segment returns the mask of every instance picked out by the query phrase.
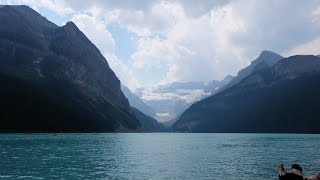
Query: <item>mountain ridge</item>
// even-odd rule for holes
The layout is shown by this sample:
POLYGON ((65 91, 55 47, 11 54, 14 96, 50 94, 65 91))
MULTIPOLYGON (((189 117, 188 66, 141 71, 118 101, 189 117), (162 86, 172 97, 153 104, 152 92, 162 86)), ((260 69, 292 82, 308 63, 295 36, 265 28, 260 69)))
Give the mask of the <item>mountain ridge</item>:
POLYGON ((250 65, 244 68, 239 71, 237 76, 234 78, 227 84, 222 88, 218 91, 222 91, 229 88, 238 83, 243 79, 248 76, 251 72, 256 70, 260 68, 266 67, 270 67, 272 66, 282 59, 284 58, 278 54, 271 51, 263 50, 260 54, 255 60, 251 61, 250 65))
POLYGON ((123 85, 121 85, 121 89, 124 94, 128 100, 130 105, 135 108, 142 112, 146 115, 151 116, 149 117, 155 118, 156 116, 156 114, 152 108, 153 107, 151 107, 143 102, 138 96, 131 92, 131 90, 127 87, 123 85))
POLYGON ((297 133, 320 133, 319 124, 317 113, 319 109, 317 105, 320 101, 319 97, 313 95, 320 89, 320 59, 315 56, 293 56, 283 59, 271 67, 266 67, 253 72, 237 84, 208 98, 194 104, 183 113, 181 117, 173 126, 174 131, 205 132, 260 132, 297 133))

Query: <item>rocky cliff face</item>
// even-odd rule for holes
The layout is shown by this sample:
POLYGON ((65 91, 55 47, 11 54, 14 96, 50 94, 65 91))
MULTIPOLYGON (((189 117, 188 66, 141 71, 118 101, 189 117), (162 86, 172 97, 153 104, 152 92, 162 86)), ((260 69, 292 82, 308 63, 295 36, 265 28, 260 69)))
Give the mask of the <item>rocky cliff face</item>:
MULTIPOLYGON (((68 22, 66 25, 58 29, 54 35, 50 43, 50 49, 55 53, 69 59, 70 63, 69 66, 62 70, 65 73, 63 78, 69 79, 73 83, 78 86, 85 92, 82 93, 87 93, 93 97, 102 97, 109 100, 112 103, 120 107, 129 112, 131 112, 130 106, 127 100, 121 90, 120 86, 120 82, 114 73, 109 67, 107 62, 100 52, 84 35, 76 26, 73 22, 68 22)), ((55 71, 53 71, 52 74, 55 75, 55 71)))
MULTIPOLYGON (((115 131, 118 129, 136 129, 140 127, 139 122, 135 119, 128 101, 125 97, 120 88, 120 81, 109 67, 107 62, 100 52, 72 22, 68 22, 65 26, 59 27, 52 23, 30 8, 26 6, 2 6, 0 9, 0 72, 3 82, 7 84, 8 92, 11 85, 13 89, 22 85, 27 85, 29 92, 38 98, 38 93, 44 96, 40 101, 46 102, 59 110, 62 119, 69 119, 70 123, 77 127, 76 131, 88 130, 92 131, 96 130, 103 131, 115 131), (60 99, 66 103, 66 108, 61 104, 52 105, 54 99, 60 99), (87 127, 77 126, 77 119, 70 120, 74 118, 79 118, 87 127), (86 112, 83 118, 79 117, 76 112, 86 112), (18 84, 12 84, 8 79, 12 78, 18 84), (62 114, 72 113, 67 117, 62 114), (75 112, 67 112, 70 108, 75 112), (61 94, 55 94, 54 90, 61 94), (98 127, 103 124, 105 127, 98 127), (89 125, 91 120, 92 126, 89 125), (62 99, 57 97, 65 97, 62 99)), ((41 111, 43 121, 56 121, 51 123, 61 124, 64 128, 63 120, 53 119, 49 118, 50 114, 41 111)), ((22 108, 21 111, 28 111, 28 121, 32 122, 32 119, 35 113, 31 113, 32 107, 27 110, 22 108)), ((14 99, 18 105, 23 104, 24 92, 20 91, 21 98, 14 99)), ((18 119, 8 114, 4 110, 4 115, 8 121, 12 118, 18 119)), ((15 130, 12 123, 6 130, 3 125, 2 130, 11 131, 15 130)), ((37 131, 44 129, 50 131, 51 127, 44 123, 47 127, 38 127, 37 131)), ((73 131, 72 127, 68 125, 67 131, 73 131)), ((36 108, 42 108, 37 106, 41 104, 34 103, 36 108)), ((59 130, 58 126, 53 130, 59 130)), ((27 100, 32 102, 32 98, 27 100)), ((32 126, 28 129, 32 130, 32 126)))

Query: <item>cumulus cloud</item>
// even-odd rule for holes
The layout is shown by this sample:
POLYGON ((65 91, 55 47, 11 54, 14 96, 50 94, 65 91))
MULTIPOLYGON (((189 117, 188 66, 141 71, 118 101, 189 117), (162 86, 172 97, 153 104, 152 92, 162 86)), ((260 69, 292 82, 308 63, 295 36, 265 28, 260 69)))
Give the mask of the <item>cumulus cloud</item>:
MULTIPOLYGON (((143 68, 153 69, 162 66, 167 67, 161 73, 164 78, 160 83, 157 79, 153 84, 161 84, 177 81, 207 81, 215 79, 221 79, 228 74, 236 74, 238 70, 246 66, 263 50, 271 50, 285 55, 300 54, 318 54, 320 25, 320 0, 300 1, 284 0, 280 1, 276 0, 249 0, 245 1, 237 0, 219 0, 215 1, 209 0, 198 1, 190 0, 175 0, 171 1, 161 0, 145 0, 137 1, 125 0, 121 1, 115 0, 93 0, 89 1, 79 0, 43 0, 35 1, 17 0, 10 3, 24 3, 36 7, 46 7, 60 14, 73 14, 73 19, 77 24, 99 48, 105 56, 109 56, 111 66, 118 75, 122 81, 128 81, 129 77, 121 74, 131 70, 138 71, 143 68), (115 42, 111 33, 106 30, 107 24, 115 23, 124 28, 130 33, 136 34, 138 38, 136 50, 129 58, 130 63, 124 63, 114 55, 115 42)), ((135 83, 143 81, 143 78, 129 81, 135 83)), ((138 77, 148 78, 148 74, 138 77)), ((123 74, 135 75, 131 72, 123 74)))
POLYGON ((168 64, 168 69, 166 73, 166 79, 163 80, 163 83, 169 83, 177 81, 200 81, 198 80, 209 81, 213 79, 221 79, 228 73, 236 73, 236 68, 240 68, 245 61, 242 55, 242 47, 231 44, 227 36, 231 33, 240 33, 245 32, 245 25, 241 19, 232 14, 232 7, 227 6, 217 10, 213 10, 200 17, 194 18, 187 15, 179 4, 173 3, 167 3, 166 6, 172 6, 180 11, 176 17, 176 22, 163 34, 163 38, 143 38, 139 41, 137 50, 132 56, 133 64, 140 68, 146 66, 156 66, 161 63, 168 64))
POLYGON ((139 1, 136 5, 140 3, 141 7, 132 6, 131 8, 124 6, 116 6, 114 5, 106 6, 107 2, 103 5, 99 6, 89 6, 85 11, 94 15, 105 19, 106 21, 119 23, 119 24, 130 31, 135 33, 140 36, 144 37, 151 36, 157 34, 165 33, 170 27, 176 23, 183 10, 179 4, 175 3, 170 3, 166 1, 148 1, 148 3, 141 5, 143 4, 139 1))

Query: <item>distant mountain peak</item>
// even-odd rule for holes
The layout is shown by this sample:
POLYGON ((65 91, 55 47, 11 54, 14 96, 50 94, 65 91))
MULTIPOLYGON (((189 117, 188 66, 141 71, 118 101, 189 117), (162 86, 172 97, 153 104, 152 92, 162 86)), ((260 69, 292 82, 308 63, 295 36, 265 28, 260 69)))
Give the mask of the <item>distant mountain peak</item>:
POLYGON ((270 57, 274 58, 275 57, 284 58, 282 56, 274 52, 266 50, 263 50, 260 54, 258 58, 259 60, 259 58, 266 59, 270 58, 270 57))
MULTIPOLYGON (((96 51, 101 53, 99 49, 89 40, 86 36, 77 26, 74 22, 70 21, 63 26, 59 28, 60 33, 56 37, 59 41, 64 40, 64 44, 71 44, 67 46, 70 48, 73 48, 78 47, 75 49, 89 48, 94 55, 96 51), (69 41, 76 38, 77 42, 73 41, 69 41)), ((72 54, 75 55, 75 54, 77 55, 73 57, 76 58, 80 56, 84 56, 84 54, 82 54, 82 51, 78 51, 78 52, 72 54)), ((69 54, 70 49, 69 51, 67 48, 65 48, 66 52, 65 53, 69 54)), ((102 62, 108 64, 107 60, 102 62)), ((60 49, 59 47, 56 48, 60 49)), ((101 55, 100 55, 101 57, 103 56, 101 55)), ((92 61, 92 59, 89 60, 92 61)))
POLYGON ((271 51, 264 50, 260 53, 259 57, 252 61, 250 66, 249 66, 250 71, 256 66, 261 63, 266 63, 270 66, 274 65, 275 64, 280 60, 284 58, 280 55, 271 51))
POLYGON ((232 78, 230 82, 227 85, 220 89, 220 91, 222 91, 231 87, 238 83, 254 71, 262 68, 271 67, 284 58, 280 55, 271 51, 263 50, 260 54, 256 59, 252 61, 250 65, 244 68, 239 71, 236 77, 232 78))
POLYGON ((272 51, 266 50, 264 50, 260 53, 263 54, 278 54, 272 51))
POLYGON ((74 28, 78 29, 74 22, 70 21, 68 22, 67 22, 65 26, 68 27, 74 28))
POLYGON ((74 22, 70 21, 66 23, 63 27, 65 30, 74 32, 83 34, 79 29, 74 22))
POLYGON ((70 21, 68 22, 63 26, 62 27, 64 30, 70 33, 73 33, 83 39, 84 38, 87 43, 91 42, 85 35, 77 26, 74 22, 70 21))
POLYGON ((174 131, 186 132, 265 132, 316 133, 320 132, 318 117, 319 117, 318 111, 320 98, 317 94, 320 89, 320 59, 312 55, 297 55, 279 60, 279 62, 271 66, 264 62, 259 63, 250 74, 247 67, 242 75, 249 72, 247 76, 238 77, 237 82, 233 84, 232 88, 226 89, 210 97, 195 103, 182 114, 177 122, 172 126, 174 131), (264 63, 264 68, 257 68, 257 66, 261 67, 264 63))
POLYGON ((228 80, 229 81, 235 77, 231 75, 228 75, 224 77, 223 81, 228 80))

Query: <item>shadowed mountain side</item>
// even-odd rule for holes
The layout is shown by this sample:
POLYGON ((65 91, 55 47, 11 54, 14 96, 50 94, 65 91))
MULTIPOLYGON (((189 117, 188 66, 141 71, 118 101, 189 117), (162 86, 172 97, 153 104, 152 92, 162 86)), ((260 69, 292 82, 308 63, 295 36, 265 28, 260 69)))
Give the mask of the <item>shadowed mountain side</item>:
POLYGON ((0 75, 0 82, 2 86, 0 89, 0 125, 0 132, 113 132, 120 128, 124 131, 131 131, 137 127, 138 123, 129 120, 133 119, 132 115, 114 106, 107 101, 102 99, 98 105, 92 102, 89 97, 85 97, 67 82, 53 80, 39 83, 25 81, 12 77, 0 75))
POLYGON ((266 67, 251 74, 233 87, 194 104, 182 114, 181 118, 172 126, 175 131, 202 132, 248 132, 289 133, 320 133, 319 109, 320 97, 318 94, 320 91, 320 59, 315 56, 293 56, 282 60, 271 68, 266 67))
POLYGON ((59 27, 47 20, 35 11, 26 6, 1 6, 0 11, 0 66, 1 82, 3 88, 1 92, 2 102, 1 132, 36 131, 58 131, 63 132, 86 131, 135 131, 141 129, 140 124, 133 114, 130 106, 120 88, 120 82, 100 52, 78 28, 73 22, 68 22, 65 26, 59 27))

